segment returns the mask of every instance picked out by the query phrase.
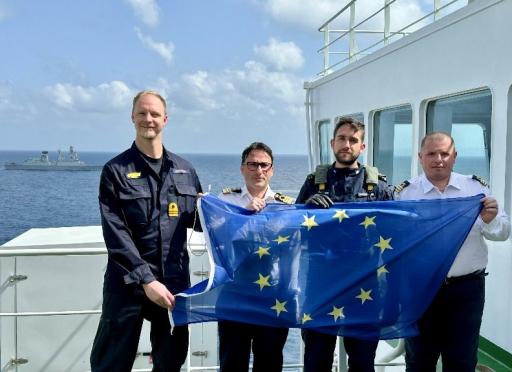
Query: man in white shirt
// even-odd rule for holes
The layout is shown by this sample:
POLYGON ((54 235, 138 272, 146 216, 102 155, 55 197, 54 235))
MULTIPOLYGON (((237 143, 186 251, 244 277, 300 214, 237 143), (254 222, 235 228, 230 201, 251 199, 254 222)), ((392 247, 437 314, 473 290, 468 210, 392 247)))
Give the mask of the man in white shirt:
POLYGON ((449 134, 442 132, 429 133, 422 141, 419 157, 424 173, 396 187, 397 194, 395 198, 401 200, 454 198, 484 194, 481 212, 449 271, 446 279, 433 301, 418 323, 420 335, 406 340, 406 360, 408 372, 420 372, 435 371, 438 358, 442 357, 443 371, 463 372, 468 371, 474 372, 477 364, 477 354, 480 328, 485 300, 485 270, 487 263, 487 248, 484 238, 496 241, 506 240, 510 232, 510 223, 506 214, 499 210, 497 201, 489 195, 489 190, 485 182, 476 176, 461 175, 452 171, 457 155, 453 139, 449 134))
MULTIPOLYGON (((288 332, 287 328, 270 327, 225 320, 218 322, 219 336, 219 355, 221 372, 239 372, 248 371, 251 348, 253 352, 253 372, 281 372, 283 362, 283 348, 287 338, 288 332)), ((224 189, 219 198, 233 204, 259 212, 269 203, 279 202, 289 204, 293 204, 293 199, 282 194, 273 192, 268 184, 273 174, 273 159, 272 150, 262 142, 254 142, 243 151, 240 171, 245 181, 245 187, 233 189, 224 189)))

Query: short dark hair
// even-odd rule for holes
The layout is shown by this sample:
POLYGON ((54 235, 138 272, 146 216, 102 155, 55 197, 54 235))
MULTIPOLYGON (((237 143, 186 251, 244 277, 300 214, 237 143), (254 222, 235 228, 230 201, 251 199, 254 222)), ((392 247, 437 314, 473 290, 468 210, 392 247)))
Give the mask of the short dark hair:
POLYGON ((435 131, 437 132, 432 132, 424 136, 424 137, 421 142, 420 149, 421 150, 424 146, 427 140, 435 139, 448 138, 450 141, 450 148, 454 147, 455 145, 453 137, 448 133, 447 132, 439 131, 435 131))
POLYGON ((160 94, 157 92, 153 90, 143 90, 139 92, 138 92, 134 98, 133 97, 132 108, 132 114, 138 101, 142 96, 147 95, 152 95, 157 97, 162 103, 164 107, 165 112, 166 112, 167 106, 165 98, 160 94))
POLYGON ((335 127, 333 133, 333 138, 335 138, 337 132, 341 126, 346 125, 347 125, 356 132, 361 132, 361 138, 364 142, 365 129, 365 125, 361 122, 351 117, 341 117, 336 120, 335 127))
POLYGON ((273 156, 271 148, 265 144, 261 142, 253 142, 247 147, 243 150, 242 155, 242 162, 240 163, 244 164, 251 151, 256 150, 260 150, 265 152, 270 156, 272 163, 273 161, 273 156))

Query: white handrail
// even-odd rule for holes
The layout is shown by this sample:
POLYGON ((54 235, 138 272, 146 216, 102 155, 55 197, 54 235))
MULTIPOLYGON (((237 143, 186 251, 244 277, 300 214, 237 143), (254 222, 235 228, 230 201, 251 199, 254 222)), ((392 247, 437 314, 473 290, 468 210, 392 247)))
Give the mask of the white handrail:
MULTIPOLYGON (((358 59, 358 57, 368 54, 367 51, 376 47, 388 45, 391 37, 398 35, 405 36, 411 33, 405 31, 433 15, 434 21, 438 20, 442 16, 441 11, 445 9, 453 4, 463 0, 453 0, 441 6, 440 2, 436 0, 434 3, 433 10, 396 31, 390 31, 391 5, 399 0, 382 0, 384 4, 382 7, 355 25, 355 8, 358 0, 352 0, 339 11, 320 26, 317 30, 323 33, 323 37, 324 45, 316 51, 323 54, 323 70, 316 75, 323 76, 330 74, 333 70, 333 68, 346 63, 348 64, 358 59), (358 50, 356 36, 358 34, 382 34, 384 38, 361 50, 358 50), (384 26, 382 30, 362 29, 360 27, 376 16, 384 12, 384 26), (346 29, 331 29, 330 25, 342 15, 346 12, 349 8, 349 27, 346 29), (346 40, 348 45, 347 50, 334 52, 329 49, 335 44, 339 46, 342 40, 346 40), (344 54, 349 56, 348 57, 334 63, 330 64, 330 55, 344 54), (329 38, 331 33, 342 33, 333 39, 329 38)), ((469 4, 474 0, 464 0, 469 4)))

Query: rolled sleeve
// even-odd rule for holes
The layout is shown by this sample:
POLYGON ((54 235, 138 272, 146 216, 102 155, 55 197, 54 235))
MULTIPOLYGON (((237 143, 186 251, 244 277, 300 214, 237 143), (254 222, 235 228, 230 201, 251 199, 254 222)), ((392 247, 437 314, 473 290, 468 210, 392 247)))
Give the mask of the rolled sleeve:
POLYGON ((482 233, 485 238, 489 240, 496 241, 502 241, 507 240, 510 234, 510 223, 509 219, 507 215, 502 213, 497 216, 491 221, 487 224, 482 222, 482 233))

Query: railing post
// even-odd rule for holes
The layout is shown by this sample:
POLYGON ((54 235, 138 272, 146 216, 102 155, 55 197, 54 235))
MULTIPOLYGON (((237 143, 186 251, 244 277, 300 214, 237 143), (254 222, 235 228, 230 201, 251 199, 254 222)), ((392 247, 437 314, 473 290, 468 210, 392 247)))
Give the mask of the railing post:
POLYGON ((355 29, 354 31, 355 19, 355 2, 352 2, 350 6, 350 14, 349 35, 349 63, 353 61, 354 56, 356 52, 355 29))
POLYGON ((324 63, 324 74, 328 74, 330 66, 330 59, 329 61, 330 56, 329 54, 330 50, 329 41, 330 37, 329 28, 329 24, 326 24, 323 30, 324 34, 324 47, 323 51, 324 63))
POLYGON ((389 4, 390 0, 385 0, 384 3, 385 7, 384 12, 384 45, 388 45, 389 41, 390 33, 390 8, 389 4))
POLYGON ((442 6, 441 1, 442 0, 434 0, 434 20, 440 19, 439 18, 441 14, 439 8, 442 6))

